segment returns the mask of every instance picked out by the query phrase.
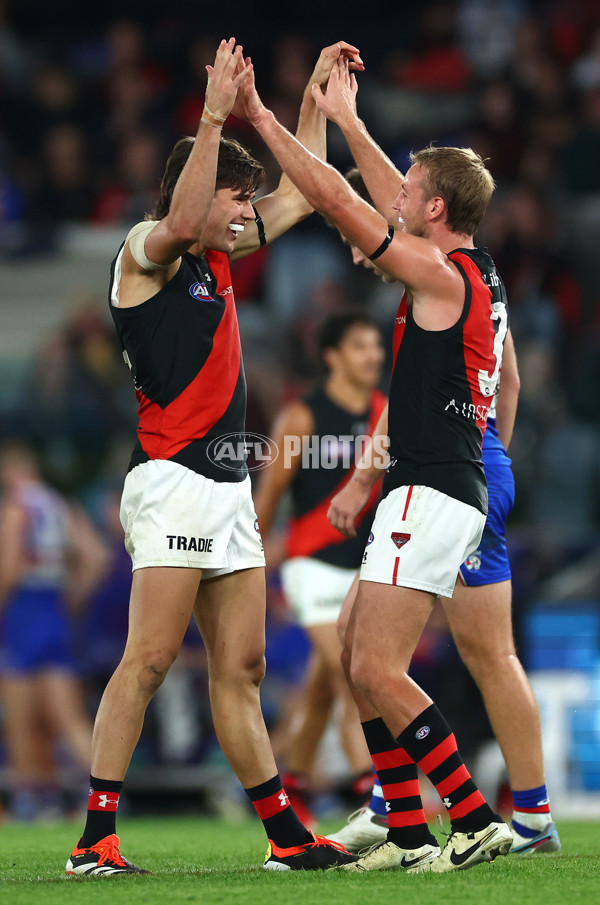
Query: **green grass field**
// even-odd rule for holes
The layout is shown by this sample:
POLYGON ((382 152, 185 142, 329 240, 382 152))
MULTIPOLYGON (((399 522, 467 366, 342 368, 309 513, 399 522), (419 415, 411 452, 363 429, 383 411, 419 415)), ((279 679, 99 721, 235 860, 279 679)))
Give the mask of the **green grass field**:
MULTIPOLYGON (((350 905, 363 902, 372 905, 498 905, 586 905, 600 900, 600 823, 560 822, 559 829, 564 851, 558 856, 508 857, 464 871, 445 875, 412 875, 399 872, 351 875, 335 872, 266 872, 259 867, 266 846, 261 824, 255 819, 237 825, 207 818, 121 819, 119 826, 123 853, 131 860, 154 871, 151 876, 79 880, 64 877, 64 864, 80 830, 79 824, 62 823, 51 827, 14 825, 0 826, 0 902, 7 905, 60 905, 67 903, 94 905, 177 905, 181 903, 268 905, 272 902, 278 905, 350 905)), ((320 831, 338 828, 326 825, 320 831)))

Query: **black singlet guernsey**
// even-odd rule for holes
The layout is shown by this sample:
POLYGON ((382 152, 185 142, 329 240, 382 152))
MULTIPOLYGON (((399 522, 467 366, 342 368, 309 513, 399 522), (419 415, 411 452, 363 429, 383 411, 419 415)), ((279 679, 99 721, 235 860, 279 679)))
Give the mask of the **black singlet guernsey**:
MULTIPOLYGON (((138 440, 130 462, 130 469, 148 460, 161 459, 172 460, 218 482, 239 482, 248 474, 244 459, 228 460, 226 469, 214 462, 210 455, 210 443, 220 437, 233 436, 243 440, 246 406, 246 387, 228 254, 208 249, 205 256, 198 258, 188 252, 182 256, 180 268, 170 281, 151 298, 137 306, 125 308, 110 306, 125 360, 131 370, 139 406, 138 440)), ((118 254, 111 266, 111 297, 118 254)), ((243 452, 243 441, 229 447, 243 452)))
POLYGON ((455 325, 443 331, 427 331, 417 326, 404 296, 400 305, 394 331, 394 365, 390 389, 389 426, 391 464, 384 481, 383 496, 399 486, 425 485, 487 513, 487 490, 481 455, 481 446, 490 407, 498 381, 508 323, 508 311, 505 288, 486 249, 457 249, 448 255, 462 275, 465 285, 465 300, 461 316, 455 325))
POLYGON ((291 485, 294 509, 287 540, 287 557, 309 556, 330 564, 346 568, 359 568, 367 540, 379 491, 374 488, 369 499, 358 520, 356 538, 345 539, 327 520, 327 513, 331 499, 351 477, 355 460, 355 437, 370 436, 386 403, 385 397, 378 389, 372 392, 368 409, 361 415, 355 415, 340 407, 327 396, 323 389, 319 388, 303 400, 313 413, 313 437, 303 439, 303 461, 291 485))

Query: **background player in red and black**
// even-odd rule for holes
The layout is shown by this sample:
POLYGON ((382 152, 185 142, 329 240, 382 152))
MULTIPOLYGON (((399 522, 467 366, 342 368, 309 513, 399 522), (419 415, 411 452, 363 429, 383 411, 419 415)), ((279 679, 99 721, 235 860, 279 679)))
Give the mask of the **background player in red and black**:
POLYGON ((282 584, 289 605, 311 640, 312 650, 305 687, 290 725, 284 749, 286 771, 283 782, 298 812, 309 816, 306 793, 318 746, 331 714, 335 717, 340 741, 352 773, 350 786, 355 789, 358 805, 363 803, 372 785, 372 766, 358 718, 357 711, 342 670, 336 624, 342 604, 361 562, 377 500, 375 491, 359 515, 356 538, 343 538, 331 525, 326 516, 332 497, 346 484, 367 437, 371 434, 387 401, 378 388, 384 356, 379 328, 369 317, 361 313, 334 314, 321 326, 318 349, 327 372, 321 384, 305 397, 287 405, 277 418, 272 437, 279 447, 279 458, 263 471, 255 502, 263 536, 270 530, 279 503, 288 490, 291 494, 292 511, 287 530, 285 560, 281 568, 282 584))
MULTIPOLYGON (((108 876, 141 872, 121 855, 114 824, 122 783, 141 730, 146 708, 178 652, 193 612, 207 649, 213 722, 219 742, 266 828, 269 844, 264 866, 269 869, 313 869, 351 861, 353 857, 311 834, 296 817, 281 784, 261 712, 259 689, 265 666, 265 607, 264 560, 245 463, 216 455, 223 434, 244 434, 245 387, 228 256, 247 254, 276 238, 312 211, 310 206, 285 176, 276 191, 251 205, 263 169, 239 144, 221 139, 221 128, 230 112, 239 108, 252 65, 232 39, 220 43, 213 66, 209 66, 204 108, 196 137, 179 141, 167 163, 156 212, 131 230, 111 270, 110 305, 139 400, 138 442, 122 494, 121 517, 134 568, 125 654, 103 694, 94 731, 88 817, 84 832, 67 863, 67 874, 108 876)), ((300 114, 298 136, 323 157, 325 152, 325 123, 307 87, 300 114)), ((339 54, 346 55, 362 69, 357 49, 341 42, 323 50, 310 81, 324 85, 339 54)))
MULTIPOLYGON (((437 595, 451 597, 459 567, 481 538, 487 510, 485 480, 481 463, 481 442, 501 363, 508 313, 494 281, 484 281, 494 268, 475 251, 473 237, 493 192, 494 183, 482 159, 470 149, 429 147, 411 157, 411 167, 403 177, 368 134, 356 111, 356 78, 342 62, 333 68, 325 94, 313 93, 317 104, 342 130, 376 206, 390 212, 386 218, 358 196, 336 170, 314 158, 279 124, 254 91, 247 115, 282 166, 312 204, 383 270, 405 285, 406 301, 396 319, 396 356, 390 403, 390 468, 385 494, 377 509, 348 632, 345 659, 376 770, 387 770, 386 780, 406 806, 397 806, 388 839, 346 869, 362 870, 399 868, 440 872, 467 867, 509 851, 513 839, 509 828, 489 807, 467 771, 446 721, 428 696, 407 675, 412 656, 437 595), (442 853, 427 827, 414 766, 418 764, 433 782, 450 816, 453 831, 442 853), (398 195, 389 211, 390 185, 397 185, 398 195), (401 230, 394 230, 392 217, 401 220, 401 230), (412 775, 405 781, 402 773, 409 766, 412 775)), ((375 479, 374 469, 365 469, 363 485, 366 494, 375 479)))

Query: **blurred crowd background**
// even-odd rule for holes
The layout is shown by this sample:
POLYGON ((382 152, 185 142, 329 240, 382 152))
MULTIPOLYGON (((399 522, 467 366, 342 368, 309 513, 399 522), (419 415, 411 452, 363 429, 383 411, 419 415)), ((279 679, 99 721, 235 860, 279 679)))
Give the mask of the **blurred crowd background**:
MULTIPOLYGON (((548 700, 554 700, 562 671, 584 677, 560 714, 565 749, 557 768, 566 786, 592 794, 600 790, 600 273, 600 10, 597 0, 469 0, 369 4, 369 14, 355 15, 353 4, 305 4, 296 13, 274 12, 275 4, 170 1, 162 10, 141 2, 104 2, 83 11, 80 4, 0 0, 0 381, 0 439, 18 437, 37 451, 49 483, 84 507, 107 546, 106 572, 76 618, 81 666, 91 712, 123 646, 130 575, 118 518, 118 500, 136 425, 135 399, 106 308, 109 263, 129 228, 154 206, 166 157, 180 135, 195 133, 203 105, 206 71, 219 40, 233 33, 253 59, 260 93, 282 122, 294 131, 301 95, 321 47, 342 38, 359 46, 367 70, 359 77, 358 109, 373 135, 402 171, 410 152, 431 142, 473 147, 487 159, 498 188, 476 241, 490 249, 506 284, 523 387, 511 453, 518 490, 509 528, 518 639, 526 666, 546 670, 548 700)), ((318 376, 315 334, 324 315, 359 305, 378 319, 389 347, 398 291, 355 267, 337 235, 315 214, 272 246, 234 265, 233 274, 249 387, 248 430, 267 434, 280 406, 309 387, 318 376)), ((199 642, 192 632, 178 669, 152 711, 137 755, 138 777, 152 764, 202 765, 218 759, 210 729, 199 642)), ((435 620, 419 651, 418 667, 429 675, 465 749, 474 757, 489 734, 484 713, 439 620, 435 620), (464 719, 466 696, 477 709, 477 719, 464 719)), ((274 733, 302 671, 307 645, 285 609, 275 567, 270 571, 269 669, 264 702, 274 733)), ((247 124, 230 118, 223 133, 246 144, 267 166, 266 192, 277 184, 279 169, 247 124)), ((329 127, 329 160, 343 172, 352 162, 339 130, 329 127)))

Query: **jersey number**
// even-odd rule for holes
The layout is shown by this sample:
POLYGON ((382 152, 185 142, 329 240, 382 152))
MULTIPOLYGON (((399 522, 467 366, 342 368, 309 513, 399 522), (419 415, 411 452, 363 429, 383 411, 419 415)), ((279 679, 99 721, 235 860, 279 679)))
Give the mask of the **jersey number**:
POLYGON ((488 397, 494 394, 498 381, 502 363, 503 349, 508 327, 508 312, 506 306, 500 302, 496 302, 492 304, 491 318, 494 326, 494 342, 493 346, 494 368, 491 374, 483 369, 479 370, 478 375, 479 387, 481 392, 484 397, 488 397))

